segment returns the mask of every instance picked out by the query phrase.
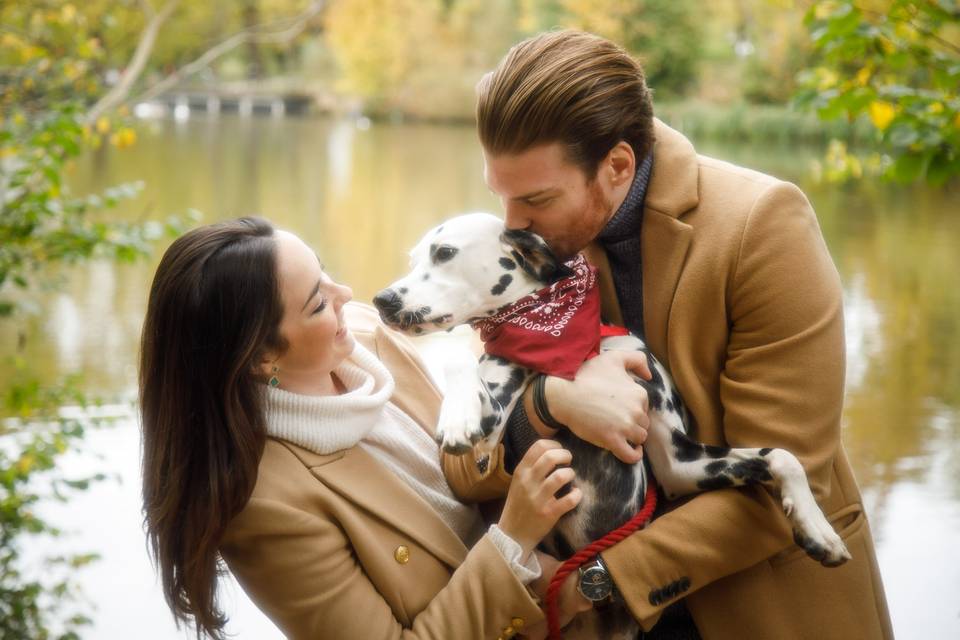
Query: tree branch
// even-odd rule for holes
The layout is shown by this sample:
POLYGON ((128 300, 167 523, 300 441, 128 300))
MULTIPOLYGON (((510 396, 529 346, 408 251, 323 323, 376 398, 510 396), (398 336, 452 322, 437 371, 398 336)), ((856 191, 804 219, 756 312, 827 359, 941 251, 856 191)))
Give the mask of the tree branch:
POLYGON ((279 31, 268 31, 264 29, 265 25, 250 28, 237 33, 209 49, 196 59, 175 71, 136 97, 123 100, 124 103, 135 102, 144 102, 154 98, 177 84, 182 80, 208 67, 213 61, 239 46, 250 42, 282 44, 294 40, 304 29, 310 20, 321 12, 325 3, 321 0, 312 3, 303 13, 291 18, 277 21, 270 25, 280 27, 279 31))
POLYGON ((960 46, 947 40, 936 33, 916 23, 913 19, 896 17, 884 12, 874 10, 856 5, 853 6, 865 14, 870 14, 879 19, 884 19, 905 24, 911 27, 921 34, 933 40, 942 46, 956 53, 960 54, 960 46))
POLYGON ((92 123, 103 113, 116 107, 123 103, 135 81, 139 78, 149 59, 156 41, 160 29, 179 4, 179 0, 169 0, 159 12, 154 12, 148 5, 144 10, 149 9, 147 25, 144 29, 130 62, 121 75, 119 81, 100 100, 99 99, 85 116, 86 123, 92 123))

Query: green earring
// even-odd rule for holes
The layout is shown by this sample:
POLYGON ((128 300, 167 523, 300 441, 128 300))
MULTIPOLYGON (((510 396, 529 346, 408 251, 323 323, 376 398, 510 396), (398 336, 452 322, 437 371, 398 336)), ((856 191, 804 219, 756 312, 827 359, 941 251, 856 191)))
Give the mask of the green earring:
POLYGON ((278 387, 280 383, 278 376, 279 369, 277 366, 273 366, 271 371, 272 375, 268 382, 269 385, 274 388, 278 387))

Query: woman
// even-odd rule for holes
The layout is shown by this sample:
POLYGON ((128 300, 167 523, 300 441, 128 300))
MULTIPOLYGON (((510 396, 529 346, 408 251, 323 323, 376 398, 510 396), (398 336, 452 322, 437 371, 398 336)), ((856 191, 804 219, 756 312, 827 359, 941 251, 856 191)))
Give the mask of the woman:
MULTIPOLYGON (((140 382, 143 440, 144 513, 151 549, 162 578, 165 595, 177 621, 193 621, 199 635, 222 637, 225 617, 215 603, 219 560, 221 556, 254 601, 292 638, 487 638, 512 635, 542 622, 542 613, 526 586, 540 574, 532 549, 559 517, 580 502, 577 488, 558 499, 554 493, 573 478, 569 454, 555 443, 537 444, 519 465, 498 524, 486 529, 475 507, 459 504, 442 477, 439 453, 431 435, 439 408, 439 395, 409 344, 380 326, 370 308, 347 304, 352 291, 326 277, 315 254, 297 236, 274 229, 264 220, 248 218, 199 228, 182 236, 166 251, 153 280, 143 335, 140 382)), ((567 610, 580 606, 567 588, 567 610)), ((474 464, 449 457, 444 464, 474 464)))

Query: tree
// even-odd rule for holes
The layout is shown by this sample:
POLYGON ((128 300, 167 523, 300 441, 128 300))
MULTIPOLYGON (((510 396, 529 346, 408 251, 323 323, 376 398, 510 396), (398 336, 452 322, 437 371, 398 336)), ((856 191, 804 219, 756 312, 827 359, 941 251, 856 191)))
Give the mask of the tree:
POLYGON ((531 33, 560 26, 585 30, 607 38, 621 45, 637 57, 643 65, 648 83, 658 97, 674 98, 685 95, 696 84, 699 61, 702 57, 702 28, 700 22, 701 3, 688 0, 535 0, 524 3, 526 13, 523 24, 531 33))
MULTIPOLYGON (((99 255, 128 260, 144 254, 152 241, 163 232, 163 225, 112 222, 101 212, 140 192, 137 184, 119 186, 100 194, 74 196, 63 181, 64 164, 86 150, 108 142, 122 148, 136 140, 133 130, 121 121, 100 117, 90 127, 84 123, 84 110, 101 90, 98 72, 106 56, 89 23, 72 5, 50 5, 4 5, 0 14, 4 25, 0 53, 0 104, 3 112, 0 139, 0 319, 8 319, 20 311, 17 292, 36 287, 49 263, 76 263, 99 255)), ((21 554, 25 536, 60 536, 58 530, 33 512, 42 500, 64 500, 103 476, 67 478, 55 468, 60 455, 77 447, 91 421, 61 414, 62 404, 88 405, 92 400, 79 393, 76 378, 50 385, 35 379, 24 362, 15 357, 5 365, 17 371, 16 382, 0 392, 0 463, 0 637, 14 639, 75 638, 90 618, 76 600, 79 595, 71 573, 95 559, 90 553, 44 557, 41 571, 31 567, 21 554)))
POLYGON ((338 89, 350 98, 360 100, 365 111, 376 115, 402 113, 418 117, 448 119, 472 119, 475 99, 474 87, 482 74, 492 68, 517 37, 515 0, 338 0, 331 4, 325 19, 326 42, 339 68, 338 89))
MULTIPOLYGON (((129 261, 147 254, 158 237, 180 234, 185 220, 173 217, 164 222, 124 222, 111 219, 106 213, 121 201, 136 197, 142 185, 138 183, 118 186, 97 194, 73 195, 64 179, 65 164, 107 143, 122 149, 136 142, 136 134, 123 113, 133 91, 142 89, 142 73, 151 67, 151 57, 160 32, 177 10, 179 0, 167 0, 157 11, 147 2, 111 3, 93 0, 82 7, 51 0, 28 3, 0 3, 0 231, 0 322, 22 313, 22 293, 45 283, 49 264, 74 264, 98 257, 129 261), (109 89, 104 80, 117 65, 116 51, 109 52, 103 41, 135 27, 140 31, 125 47, 124 70, 109 89)), ((68 403, 84 409, 98 401, 81 393, 75 375, 57 383, 36 379, 22 359, 15 356, 3 364, 16 370, 15 382, 0 390, 0 638, 7 640, 76 639, 90 619, 71 574, 97 557, 91 554, 45 556, 40 567, 24 558, 22 550, 25 537, 58 537, 61 532, 34 512, 44 500, 67 500, 71 491, 83 490, 104 476, 67 477, 56 468, 62 454, 80 448, 85 430, 98 422, 82 412, 65 415, 61 408, 68 403)), ((259 24, 239 32, 207 50, 187 66, 168 74, 161 84, 186 77, 242 44, 252 42, 289 42, 323 6, 315 1, 302 14, 264 26, 259 24)), ((21 344, 30 338, 21 334, 21 344)))
POLYGON ((815 110, 821 119, 868 117, 880 151, 864 159, 848 152, 843 142, 833 141, 828 157, 827 175, 838 180, 874 173, 905 183, 925 179, 929 184, 940 185, 960 174, 960 8, 954 0, 862 0, 819 0, 812 5, 804 19, 818 57, 815 66, 800 75, 801 88, 796 97, 798 104, 815 110))

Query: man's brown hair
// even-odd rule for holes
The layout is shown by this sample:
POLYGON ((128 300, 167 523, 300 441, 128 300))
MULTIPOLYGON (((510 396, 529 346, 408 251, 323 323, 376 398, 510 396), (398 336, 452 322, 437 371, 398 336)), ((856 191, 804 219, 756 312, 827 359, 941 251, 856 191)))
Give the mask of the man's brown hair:
POLYGON ((478 84, 477 119, 480 142, 489 154, 520 153, 538 145, 559 142, 565 145, 568 159, 581 167, 589 179, 594 179, 600 162, 621 139, 631 145, 639 164, 653 145, 653 117, 650 93, 641 67, 624 49, 603 38, 579 31, 563 30, 543 33, 514 45, 496 68, 484 76, 478 84))

